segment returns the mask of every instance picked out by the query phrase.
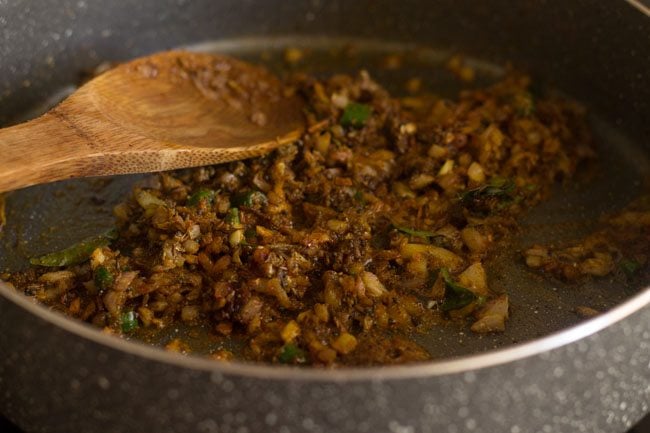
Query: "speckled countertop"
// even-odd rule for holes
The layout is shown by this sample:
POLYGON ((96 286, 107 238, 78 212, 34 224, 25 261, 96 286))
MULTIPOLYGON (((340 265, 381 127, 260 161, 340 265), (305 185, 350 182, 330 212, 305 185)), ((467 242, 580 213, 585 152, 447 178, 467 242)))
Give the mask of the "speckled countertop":
MULTIPOLYGON (((627 433, 646 433, 650 432, 650 413, 635 426, 630 430, 627 431, 627 433)), ((25 433, 13 424, 12 424, 5 418, 0 415, 0 432, 3 433, 25 433)))
MULTIPOLYGON (((645 433, 650 432, 650 413, 645 418, 640 421, 637 425, 626 433, 645 433)), ((5 433, 23 433, 23 431, 18 428, 0 415, 0 432, 5 433)))

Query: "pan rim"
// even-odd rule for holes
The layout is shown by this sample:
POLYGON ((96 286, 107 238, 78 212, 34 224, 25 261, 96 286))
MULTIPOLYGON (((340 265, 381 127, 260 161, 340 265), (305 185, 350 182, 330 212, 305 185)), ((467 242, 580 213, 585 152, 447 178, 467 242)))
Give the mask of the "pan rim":
POLYGON ((109 349, 175 367, 227 375, 270 380, 312 381, 323 382, 358 382, 376 380, 382 381, 425 378, 465 373, 531 358, 578 341, 597 333, 650 306, 650 286, 644 287, 636 294, 608 311, 570 327, 529 341, 482 353, 460 357, 409 365, 323 369, 239 363, 223 363, 196 356, 184 356, 134 341, 122 339, 103 333, 98 329, 86 323, 71 319, 44 306, 11 288, 0 280, 0 296, 15 304, 27 312, 64 331, 75 335, 109 349))
POLYGON ((640 1, 638 0, 625 0, 625 1, 638 10, 649 17, 650 17, 650 7, 647 6, 640 1))

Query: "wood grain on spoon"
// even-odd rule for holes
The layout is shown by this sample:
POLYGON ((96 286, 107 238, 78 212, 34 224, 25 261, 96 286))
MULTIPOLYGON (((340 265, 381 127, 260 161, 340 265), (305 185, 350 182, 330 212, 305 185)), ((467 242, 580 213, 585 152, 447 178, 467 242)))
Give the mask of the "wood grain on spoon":
POLYGON ((28 122, 0 130, 0 192, 36 184, 77 177, 158 171, 225 162, 260 155, 279 145, 296 140, 305 128, 301 99, 286 89, 278 79, 264 69, 228 57, 188 52, 170 51, 142 58, 121 65, 89 81, 63 102, 42 116, 28 122))

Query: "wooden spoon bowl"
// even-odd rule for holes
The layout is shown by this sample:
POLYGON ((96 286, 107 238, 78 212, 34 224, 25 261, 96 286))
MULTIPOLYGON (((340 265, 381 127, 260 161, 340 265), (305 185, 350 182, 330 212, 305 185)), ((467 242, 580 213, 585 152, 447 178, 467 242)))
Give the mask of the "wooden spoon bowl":
POLYGON ((68 178, 158 171, 212 164, 257 156, 298 138, 305 128, 302 100, 266 70, 229 57, 178 51, 169 51, 141 58, 118 66, 92 79, 59 105, 40 117, 25 123, 0 130, 0 192, 68 178))

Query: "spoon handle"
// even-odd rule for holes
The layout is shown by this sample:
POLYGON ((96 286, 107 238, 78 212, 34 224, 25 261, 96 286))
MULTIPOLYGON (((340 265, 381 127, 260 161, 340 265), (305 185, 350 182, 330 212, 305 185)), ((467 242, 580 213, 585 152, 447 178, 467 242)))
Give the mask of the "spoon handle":
POLYGON ((31 121, 11 127, 0 129, 0 192, 16 189, 36 184, 75 177, 91 171, 93 166, 92 155, 88 139, 84 137, 82 131, 77 130, 58 116, 56 111, 51 111, 31 121))
POLYGON ((109 120, 89 104, 82 104, 83 111, 64 103, 49 112, 31 121, 0 130, 0 193, 33 185, 73 178, 162 171, 224 162, 253 157, 268 152, 279 145, 297 140, 301 131, 297 130, 271 141, 250 146, 213 147, 207 148, 184 146, 158 141, 132 133, 109 120))

